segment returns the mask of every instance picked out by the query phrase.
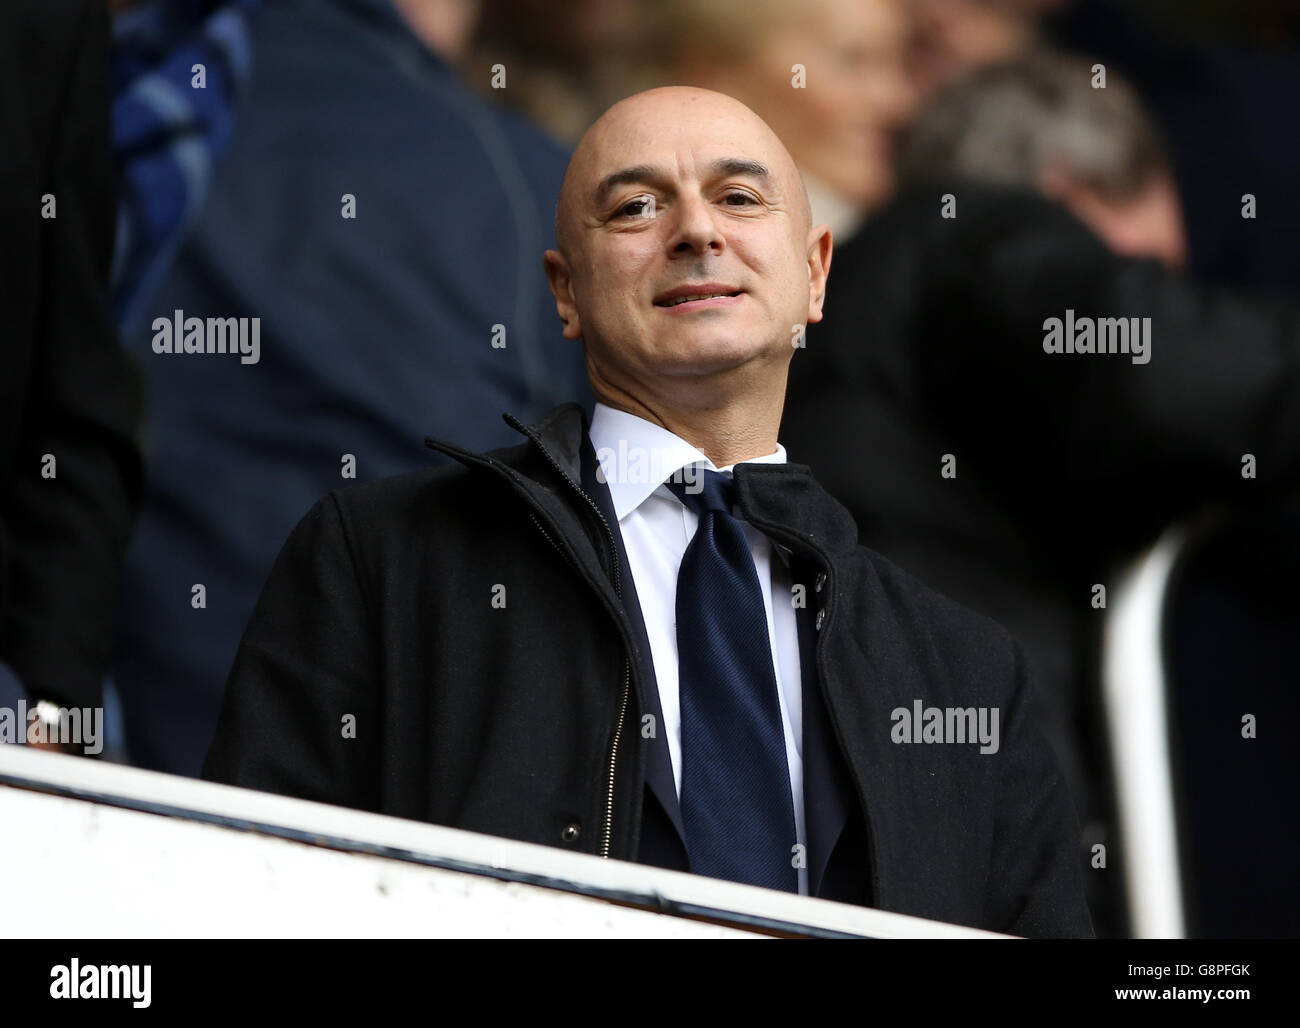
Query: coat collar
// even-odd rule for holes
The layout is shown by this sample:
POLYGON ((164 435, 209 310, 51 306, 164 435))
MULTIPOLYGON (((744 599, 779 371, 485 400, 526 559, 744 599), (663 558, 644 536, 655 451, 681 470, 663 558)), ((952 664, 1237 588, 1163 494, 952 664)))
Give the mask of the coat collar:
MULTIPOLYGON (((809 467, 800 463, 766 464, 749 462, 738 465, 733 472, 739 506, 747 521, 791 548, 801 550, 826 561, 851 555, 858 546, 857 526, 849 513, 818 484, 809 467)), ((525 425, 512 414, 503 415, 506 422, 530 440, 526 444, 478 455, 431 439, 426 444, 466 464, 484 466, 516 476, 516 485, 528 483, 554 494, 562 484, 555 480, 555 471, 568 478, 571 487, 580 489, 582 478, 582 446, 587 439, 588 423, 585 411, 577 403, 566 403, 556 407, 534 425, 525 425)))

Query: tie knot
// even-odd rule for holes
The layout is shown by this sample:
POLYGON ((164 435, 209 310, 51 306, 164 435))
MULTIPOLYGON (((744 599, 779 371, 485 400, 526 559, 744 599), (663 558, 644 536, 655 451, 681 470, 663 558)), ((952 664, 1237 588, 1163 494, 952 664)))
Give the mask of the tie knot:
POLYGON ((668 480, 665 484, 684 504, 701 518, 709 511, 719 511, 730 515, 734 500, 734 485, 731 473, 713 471, 696 466, 690 475, 683 475, 683 481, 668 480))

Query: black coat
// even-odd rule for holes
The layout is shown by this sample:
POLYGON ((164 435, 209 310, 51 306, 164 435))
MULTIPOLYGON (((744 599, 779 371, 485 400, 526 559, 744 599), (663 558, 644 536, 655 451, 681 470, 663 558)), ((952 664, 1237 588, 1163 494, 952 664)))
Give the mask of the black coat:
POLYGON ((33 695, 76 705, 97 705, 108 652, 116 575, 139 500, 141 472, 136 436, 141 407, 138 372, 118 344, 106 297, 114 220, 110 154, 107 8, 101 0, 59 4, 40 0, 6 0, 0 7, 0 362, 0 655, 33 695), (53 478, 42 475, 46 454, 54 455, 53 478))
MULTIPOLYGON (((618 567, 616 529, 583 486, 583 454, 591 450, 581 409, 566 404, 533 429, 514 423, 530 440, 483 456, 435 443, 464 466, 416 473, 332 493, 311 509, 284 546, 238 652, 204 775, 213 780, 626 860, 641 855, 648 771, 654 746, 637 730, 657 688, 624 600, 632 586, 618 567)), ((858 543, 852 520, 801 465, 742 464, 734 471, 739 505, 745 518, 825 576, 823 589, 808 585, 819 611, 815 659, 824 697, 865 828, 866 902, 882 909, 1028 935, 1090 935, 1077 822, 1062 778, 1034 722, 1025 665, 1009 635, 990 622, 937 596, 858 543), (993 707, 1001 711, 1000 750, 982 756, 975 745, 895 744, 891 711, 919 700, 938 707, 993 707)))

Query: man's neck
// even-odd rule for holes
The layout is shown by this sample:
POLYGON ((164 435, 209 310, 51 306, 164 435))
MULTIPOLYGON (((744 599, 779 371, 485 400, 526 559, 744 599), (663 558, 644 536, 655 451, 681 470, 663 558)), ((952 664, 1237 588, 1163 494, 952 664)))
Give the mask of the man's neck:
POLYGON ((740 462, 770 455, 776 451, 781 411, 780 396, 775 401, 754 396, 716 406, 691 409, 657 403, 654 398, 642 399, 617 390, 596 389, 597 400, 609 407, 626 412, 663 427, 705 454, 716 468, 728 467, 740 462))

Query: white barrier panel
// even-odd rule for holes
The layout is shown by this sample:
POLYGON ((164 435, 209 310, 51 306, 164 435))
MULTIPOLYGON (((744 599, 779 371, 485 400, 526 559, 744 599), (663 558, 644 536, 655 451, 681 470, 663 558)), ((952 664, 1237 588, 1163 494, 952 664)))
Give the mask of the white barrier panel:
POLYGON ((44 938, 419 937, 735 937, 789 936, 903 938, 998 938, 991 933, 499 838, 14 746, 0 746, 0 880, 8 886, 0 912, 0 936, 44 938))
POLYGON ((1171 572, 1191 533, 1184 525, 1171 528, 1112 586, 1104 633, 1102 685, 1117 793, 1117 803, 1132 933, 1136 938, 1184 938, 1186 934, 1173 780, 1170 755, 1163 645, 1165 603, 1171 572))

